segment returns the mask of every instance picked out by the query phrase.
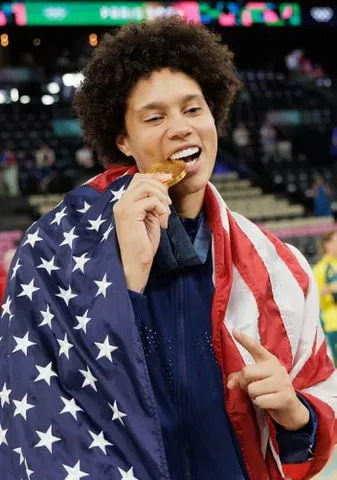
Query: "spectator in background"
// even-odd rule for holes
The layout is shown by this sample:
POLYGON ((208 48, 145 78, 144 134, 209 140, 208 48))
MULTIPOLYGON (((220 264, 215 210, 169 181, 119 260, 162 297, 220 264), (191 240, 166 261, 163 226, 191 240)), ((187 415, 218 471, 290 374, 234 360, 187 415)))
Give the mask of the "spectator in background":
POLYGON ((2 187, 9 197, 17 197, 19 194, 18 171, 17 162, 16 158, 13 152, 6 148, 0 155, 0 168, 2 171, 2 187))
POLYGON ((46 190, 52 174, 52 168, 55 162, 55 151, 46 144, 42 144, 39 150, 36 151, 35 158, 35 163, 39 184, 39 192, 45 192, 46 190))
POLYGON ((263 156, 263 161, 266 162, 275 157, 276 151, 276 141, 277 133, 274 127, 269 123, 267 118, 261 127, 260 132, 260 137, 261 145, 263 156))
POLYGON ((237 154, 240 160, 244 162, 251 160, 251 138, 250 133, 244 123, 239 122, 237 126, 233 131, 232 138, 237 154))
POLYGON ((332 201, 332 192, 330 187, 326 183, 322 175, 318 174, 315 181, 313 188, 314 212, 315 216, 329 216, 333 214, 331 205, 332 201))
POLYGON ((80 177, 77 184, 81 184, 102 171, 102 167, 97 163, 95 154, 88 146, 87 144, 83 144, 75 153, 75 161, 78 167, 80 177))
POLYGON ((82 145, 75 153, 75 158, 77 165, 81 168, 86 170, 89 169, 93 168, 95 164, 93 153, 91 149, 85 144, 82 145))
POLYGON ((332 231, 325 234, 321 239, 321 248, 323 255, 322 259, 313 267, 314 275, 319 289, 321 312, 321 316, 323 327, 333 355, 336 367, 337 367, 337 231, 332 231))

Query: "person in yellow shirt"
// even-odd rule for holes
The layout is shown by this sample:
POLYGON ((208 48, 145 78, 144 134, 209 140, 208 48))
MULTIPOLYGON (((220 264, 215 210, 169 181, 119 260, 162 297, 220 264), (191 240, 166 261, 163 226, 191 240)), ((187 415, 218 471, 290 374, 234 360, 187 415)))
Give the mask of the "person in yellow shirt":
POLYGON ((322 236, 321 241, 321 247, 323 254, 323 256, 313 268, 314 275, 318 286, 320 299, 321 313, 322 324, 334 357, 335 364, 337 367, 337 231, 331 231, 322 236))

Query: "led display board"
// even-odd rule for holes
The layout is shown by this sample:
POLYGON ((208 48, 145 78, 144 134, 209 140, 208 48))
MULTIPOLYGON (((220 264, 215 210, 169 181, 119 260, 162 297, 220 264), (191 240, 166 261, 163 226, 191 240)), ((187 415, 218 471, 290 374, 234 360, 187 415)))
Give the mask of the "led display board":
POLYGON ((37 2, 0 3, 0 26, 13 23, 19 26, 82 26, 86 25, 97 26, 117 26, 132 22, 137 22, 175 15, 181 16, 187 20, 210 25, 218 25, 224 27, 232 27, 237 26, 250 27, 258 25, 271 26, 298 26, 302 25, 301 8, 298 3, 290 2, 283 2, 279 3, 254 1, 244 2, 225 1, 211 2, 182 1, 172 2, 83 2, 49 1, 37 2))

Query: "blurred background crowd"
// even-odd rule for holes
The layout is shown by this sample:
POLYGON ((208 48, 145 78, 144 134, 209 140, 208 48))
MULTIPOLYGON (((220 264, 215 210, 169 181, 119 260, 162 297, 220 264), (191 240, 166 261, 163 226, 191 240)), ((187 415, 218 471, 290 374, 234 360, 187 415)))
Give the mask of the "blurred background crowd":
MULTIPOLYGON (((234 106, 225 136, 219 139, 219 151, 213 180, 231 210, 239 212, 301 250, 313 266, 321 295, 322 322, 328 337, 331 351, 337 357, 337 125, 337 66, 333 47, 337 41, 337 7, 335 2, 309 1, 301 2, 187 1, 177 2, 59 2, 47 1, 0 3, 0 302, 12 257, 25 229, 42 215, 58 204, 66 192, 104 170, 109 163, 109 158, 101 158, 83 142, 81 129, 72 106, 73 96, 81 81, 81 71, 104 31, 129 22, 177 14, 193 21, 201 22, 217 33, 234 52, 237 67, 244 86, 234 106)), ((332 480, 337 478, 336 458, 319 478, 332 480)))

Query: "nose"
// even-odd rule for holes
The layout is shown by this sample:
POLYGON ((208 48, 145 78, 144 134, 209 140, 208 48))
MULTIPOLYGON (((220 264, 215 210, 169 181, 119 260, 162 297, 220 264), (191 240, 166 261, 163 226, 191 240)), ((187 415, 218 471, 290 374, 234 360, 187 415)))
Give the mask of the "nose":
POLYGON ((170 140, 179 140, 188 138, 191 135, 192 131, 191 127, 187 125, 177 125, 170 127, 167 131, 167 135, 170 140))

